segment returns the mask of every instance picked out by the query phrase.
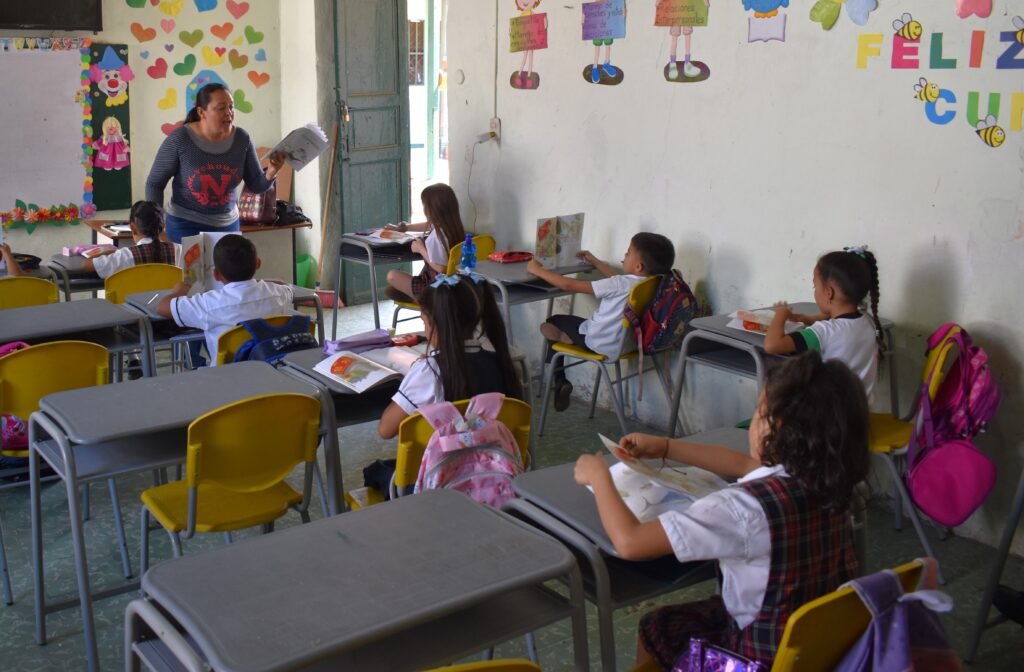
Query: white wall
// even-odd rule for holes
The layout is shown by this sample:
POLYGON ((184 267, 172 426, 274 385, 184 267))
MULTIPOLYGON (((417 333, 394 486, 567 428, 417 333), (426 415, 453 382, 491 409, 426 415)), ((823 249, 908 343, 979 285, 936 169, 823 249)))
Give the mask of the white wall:
MULTIPOLYGON (((923 356, 923 336, 945 321, 962 322, 988 351, 1005 395, 1001 415, 977 444, 995 459, 1001 471, 996 493, 959 531, 992 542, 998 535, 1024 461, 1021 368, 1024 351, 1024 305, 1019 292, 1024 235, 1024 135, 1011 115, 1011 94, 1024 91, 1022 70, 996 70, 995 60, 1005 49, 997 33, 1012 29, 1011 16, 1024 13, 1024 1, 1000 3, 990 19, 957 19, 952 3, 912 0, 876 10, 865 27, 857 27, 845 13, 829 33, 809 21, 806 3, 789 9, 787 42, 747 44, 747 16, 739 2, 712 2, 709 27, 695 29, 693 53, 711 67, 711 78, 703 83, 672 84, 661 76, 668 53, 668 29, 653 27, 654 2, 629 2, 627 37, 613 45, 613 62, 624 69, 625 79, 618 87, 594 86, 580 76, 594 54, 591 45, 580 40, 580 3, 545 3, 536 10, 548 12, 549 49, 536 52, 534 66, 542 79, 538 91, 514 91, 507 82, 521 59, 508 51, 508 25, 515 3, 451 0, 449 32, 452 184, 462 200, 465 220, 495 234, 500 248, 531 248, 537 217, 586 211, 585 245, 602 258, 619 260, 633 232, 647 229, 665 234, 676 244, 678 268, 707 294, 716 313, 810 297, 812 268, 819 253, 865 242, 877 253, 881 270, 881 312, 898 322, 897 351, 904 406, 912 394, 923 356), (895 70, 891 68, 892 22, 907 10, 925 25, 923 60, 927 62, 929 33, 943 31, 946 56, 961 60, 954 70, 895 70), (1007 141, 997 150, 983 144, 965 120, 967 91, 1002 93, 999 122, 1007 131, 1007 141), (957 93, 957 120, 941 127, 928 121, 912 87, 922 75, 957 93), (467 152, 494 113, 502 118, 502 143, 477 146, 471 180, 467 152), (883 33, 882 56, 856 68, 859 34, 883 33), (987 31, 982 68, 967 68, 970 30, 987 31)), ((706 370, 689 379, 685 412, 693 430, 738 419, 733 414, 753 404, 753 386, 706 370)), ((536 309, 515 320, 518 343, 539 354, 540 341, 533 331, 542 314, 536 309)), ((665 405, 651 393, 640 414, 665 425, 665 405)), ((1018 535, 1016 550, 1024 552, 1024 535, 1018 535)))

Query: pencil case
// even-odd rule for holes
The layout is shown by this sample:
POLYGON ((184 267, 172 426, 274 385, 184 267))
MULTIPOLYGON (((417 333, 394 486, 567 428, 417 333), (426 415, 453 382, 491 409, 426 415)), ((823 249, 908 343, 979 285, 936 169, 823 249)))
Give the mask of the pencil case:
POLYGON ((499 252, 494 252, 488 255, 489 260, 499 263, 516 263, 529 261, 533 258, 533 254, 525 251, 503 251, 499 252))

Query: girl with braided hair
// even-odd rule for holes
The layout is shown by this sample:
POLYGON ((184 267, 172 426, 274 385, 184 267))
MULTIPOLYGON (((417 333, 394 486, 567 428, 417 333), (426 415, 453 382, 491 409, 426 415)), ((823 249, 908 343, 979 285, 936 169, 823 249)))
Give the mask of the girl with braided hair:
POLYGON ((845 363, 863 382, 869 403, 872 399, 877 377, 879 355, 885 350, 878 313, 879 292, 878 269, 875 256, 864 245, 827 253, 818 259, 814 272, 814 299, 821 313, 814 315, 794 314, 784 302, 776 304, 774 317, 765 334, 765 351, 771 354, 787 354, 817 349, 825 360, 837 359, 845 363), (784 333, 785 320, 799 321, 809 326, 789 335, 784 333), (869 306, 870 314, 863 312, 869 306))

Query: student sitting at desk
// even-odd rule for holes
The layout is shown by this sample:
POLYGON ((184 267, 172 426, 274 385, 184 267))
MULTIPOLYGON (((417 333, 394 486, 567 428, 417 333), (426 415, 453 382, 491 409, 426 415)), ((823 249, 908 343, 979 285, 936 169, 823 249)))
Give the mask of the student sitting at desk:
POLYGON ((8 276, 14 277, 22 275, 22 269, 16 260, 10 247, 7 243, 2 243, 0 246, 0 257, 3 261, 5 266, 5 274, 8 276))
POLYGON ((653 657, 668 671, 687 648, 692 635, 771 666, 788 619, 799 606, 832 591, 858 574, 849 509, 854 486, 866 477, 869 463, 867 402, 858 379, 842 362, 823 362, 819 354, 811 351, 770 369, 749 433, 749 456, 728 448, 634 433, 623 438, 621 446, 634 457, 670 459, 710 470, 728 478, 738 478, 737 483, 693 502, 688 509, 664 512, 658 519, 641 524, 624 503, 611 478, 607 462, 599 455, 581 455, 574 470, 577 483, 592 487, 602 523, 620 556, 631 561, 674 554, 680 562, 717 559, 722 579, 720 594, 701 601, 659 608, 641 619, 637 655, 639 663, 653 657))
POLYGON ((85 271, 94 271, 102 280, 121 270, 145 263, 161 263, 175 265, 179 246, 173 243, 162 240, 164 225, 162 208, 155 203, 148 201, 136 201, 131 208, 129 218, 129 225, 135 245, 106 252, 84 261, 82 266, 85 271))
MULTIPOLYGON (((577 255, 597 268, 606 278, 592 281, 570 278, 545 269, 535 258, 528 263, 527 271, 561 290, 594 295, 601 302, 589 320, 573 315, 552 315, 540 328, 541 333, 549 341, 545 362, 550 363, 554 355, 553 344, 558 342, 582 346, 613 359, 621 355, 623 313, 633 287, 648 276, 670 273, 674 259, 674 247, 670 240, 659 234, 642 232, 633 236, 622 263, 622 273, 595 257, 588 251, 582 251, 577 255)), ((554 372, 555 411, 563 411, 568 408, 573 387, 566 377, 563 368, 554 372)))
POLYGON ((457 401, 487 392, 499 392, 511 397, 522 398, 522 389, 510 356, 505 325, 488 285, 478 275, 440 275, 418 297, 421 308, 425 335, 430 347, 430 354, 414 363, 381 418, 378 428, 379 435, 386 439, 394 437, 402 420, 416 412, 420 406, 447 401, 457 401))
POLYGON ((439 183, 426 187, 421 193, 421 201, 427 222, 419 224, 406 224, 392 225, 386 228, 401 231, 428 231, 426 238, 412 240, 411 248, 413 252, 423 257, 425 263, 420 273, 415 277, 402 271, 392 270, 387 273, 388 286, 386 293, 391 299, 402 300, 418 299, 418 295, 439 273, 446 273, 450 249, 464 241, 466 236, 460 215, 457 197, 449 185, 439 183))
POLYGON ((215 278, 225 286, 188 297, 190 286, 186 283, 180 283, 156 306, 156 312, 164 317, 173 319, 178 326, 204 329, 207 349, 212 361, 216 360, 218 339, 221 334, 243 321, 292 312, 293 292, 291 286, 253 279, 260 262, 255 247, 250 240, 238 234, 223 236, 216 244, 213 253, 215 278))
POLYGON ((868 399, 872 399, 877 376, 879 354, 885 348, 877 311, 879 299, 878 269, 875 256, 864 246, 826 253, 818 260, 813 276, 815 302, 822 313, 813 316, 793 314, 786 303, 776 303, 773 320, 766 331, 764 345, 765 351, 772 354, 799 353, 808 350, 818 350, 825 360, 836 359, 843 362, 862 380, 868 399), (790 335, 784 333, 785 320, 794 320, 810 326, 790 335), (870 317, 859 309, 866 298, 870 299, 870 317))

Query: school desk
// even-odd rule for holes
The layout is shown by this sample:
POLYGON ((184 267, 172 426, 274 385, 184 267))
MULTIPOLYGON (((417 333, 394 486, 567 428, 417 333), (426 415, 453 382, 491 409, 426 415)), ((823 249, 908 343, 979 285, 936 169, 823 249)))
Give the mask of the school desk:
POLYGON ((151 345, 148 338, 149 326, 147 318, 122 306, 113 304, 101 299, 84 300, 3 310, 3 318, 0 322, 0 343, 22 340, 30 343, 38 343, 66 339, 84 340, 97 343, 105 347, 112 353, 141 349, 145 355, 142 360, 144 377, 153 375, 151 345), (118 326, 133 328, 119 330, 118 326))
POLYGON ((66 301, 71 301, 71 293, 76 292, 95 292, 104 288, 104 281, 95 272, 84 269, 83 265, 86 259, 83 255, 67 255, 59 254, 52 256, 47 266, 59 280, 64 292, 66 301))
MULTIPOLYGON (((669 417, 668 436, 673 437, 679 424, 678 413, 682 395, 684 375, 688 362, 699 363, 721 371, 756 379, 759 391, 763 385, 765 374, 768 366, 782 360, 784 356, 767 354, 764 349, 764 335, 727 326, 732 318, 727 314, 694 319, 690 322, 688 331, 681 344, 680 354, 673 371, 674 387, 669 417)), ((884 359, 888 361, 889 372, 890 402, 894 415, 898 415, 899 406, 897 376, 893 354, 894 348, 893 321, 883 318, 879 318, 886 341, 886 354, 884 359)), ((791 305, 793 312, 803 314, 816 314, 821 311, 814 303, 804 302, 791 305)))
MULTIPOLYGON (((602 665, 605 670, 616 670, 612 614, 614 610, 630 605, 713 578, 714 568, 711 562, 680 563, 672 556, 642 562, 622 560, 605 530, 600 518, 593 494, 574 480, 574 462, 524 473, 512 482, 519 499, 510 500, 504 507, 506 511, 537 526, 569 546, 586 562, 582 564, 586 597, 597 606, 602 665)), ((748 437, 745 431, 727 428, 702 433, 686 438, 695 442, 724 446, 748 454, 748 437)), ((592 446, 601 447, 597 435, 592 434, 592 446)), ((617 459, 608 453, 605 458, 612 465, 617 459)))
POLYGON ((140 660, 159 670, 153 661, 182 660, 179 669, 258 672, 297 670, 411 670, 447 664, 556 621, 571 617, 575 670, 588 669, 587 640, 580 573, 569 549, 539 531, 454 491, 438 490, 399 499, 336 517, 290 528, 152 567, 141 582, 147 598, 130 603, 126 615, 126 669, 137 669, 140 660), (543 585, 548 580, 565 577, 571 589, 567 597, 543 585))
MULTIPOLYGON (((241 363, 52 394, 40 400, 40 410, 29 417, 29 436, 32 536, 37 644, 46 643, 45 615, 79 605, 81 610, 89 670, 98 669, 92 601, 138 588, 137 581, 94 592, 90 588, 82 517, 76 497, 80 484, 182 464, 185 458, 188 425, 203 414, 248 397, 274 393, 301 393, 320 399, 322 409, 328 406, 317 388, 282 374, 263 361, 241 363), (78 584, 78 598, 47 604, 45 594, 39 469, 40 459, 45 460, 65 483, 78 584), (96 409, 117 409, 104 414, 96 409)), ((328 481, 337 485, 333 498, 340 501, 341 475, 332 470, 338 459, 327 459, 328 481)), ((333 412, 321 412, 321 432, 328 436, 334 433, 333 412)), ((331 450, 331 442, 325 442, 325 451, 331 450)))
POLYGON ((346 261, 368 266, 375 328, 380 328, 379 305, 376 271, 376 266, 401 264, 421 260, 420 255, 411 252, 411 241, 403 243, 383 243, 355 233, 345 233, 342 237, 339 249, 337 276, 335 287, 335 298, 333 314, 332 340, 337 338, 338 303, 341 296, 342 262, 346 261))

